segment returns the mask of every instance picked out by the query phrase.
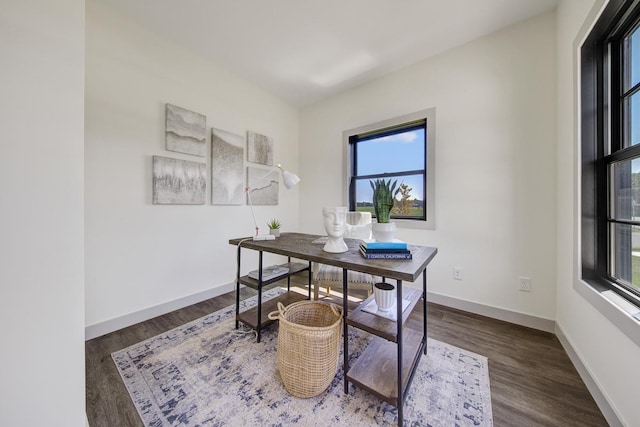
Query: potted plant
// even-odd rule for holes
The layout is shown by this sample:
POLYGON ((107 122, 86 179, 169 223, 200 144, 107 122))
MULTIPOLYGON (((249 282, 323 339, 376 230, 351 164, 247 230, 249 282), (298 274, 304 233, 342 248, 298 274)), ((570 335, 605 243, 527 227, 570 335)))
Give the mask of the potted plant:
POLYGON ((280 236, 280 229, 281 225, 279 221, 276 219, 272 219, 271 221, 267 223, 269 230, 270 234, 275 236, 278 237, 280 236))
POLYGON ((372 230, 375 240, 380 241, 393 241, 395 234, 395 223, 390 222, 390 213, 394 205, 394 198, 398 190, 396 190, 397 180, 392 181, 390 180, 379 179, 369 182, 373 190, 373 202, 374 210, 377 222, 372 225, 372 230))

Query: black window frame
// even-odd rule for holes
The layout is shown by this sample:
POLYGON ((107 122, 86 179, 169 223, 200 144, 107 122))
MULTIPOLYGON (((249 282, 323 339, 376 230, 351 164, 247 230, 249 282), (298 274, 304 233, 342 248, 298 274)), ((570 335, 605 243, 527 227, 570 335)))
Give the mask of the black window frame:
MULTIPOLYGON (((356 191, 357 181, 364 180, 368 181, 378 179, 397 179, 406 176, 422 175, 422 187, 423 191, 422 196, 423 204, 422 217, 392 214, 391 219, 401 220, 418 221, 426 222, 428 218, 427 209, 427 194, 428 190, 427 185, 428 181, 427 168, 428 145, 427 118, 423 118, 418 120, 414 120, 400 124, 383 128, 352 135, 348 136, 350 167, 350 171, 348 193, 348 202, 349 210, 353 211, 357 210, 356 191), (358 143, 420 129, 424 131, 424 149, 423 168, 419 169, 363 175, 358 175, 358 143)), ((375 218, 375 213, 372 213, 372 217, 375 218)))
MULTIPOLYGON (((611 0, 592 29, 581 48, 581 173, 581 272, 583 280, 600 287, 612 290, 634 304, 640 307, 640 290, 625 282, 623 276, 631 277, 631 265, 628 258, 614 256, 613 241, 624 243, 631 250, 631 226, 640 226, 640 221, 612 216, 614 201, 612 194, 613 180, 612 165, 640 157, 640 144, 625 147, 625 112, 623 106, 624 100, 640 90, 640 83, 628 90, 623 90, 623 80, 625 51, 624 40, 640 23, 640 0, 611 0), (621 225, 629 231, 613 234, 614 224, 621 225)), ((630 182, 622 185, 630 187, 630 182)))

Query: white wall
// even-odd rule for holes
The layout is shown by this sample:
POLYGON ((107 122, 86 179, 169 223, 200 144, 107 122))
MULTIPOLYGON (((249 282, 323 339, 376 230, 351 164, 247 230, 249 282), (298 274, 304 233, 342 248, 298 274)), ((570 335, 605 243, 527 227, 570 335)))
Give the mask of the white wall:
POLYGON ((558 170, 558 191, 557 214, 558 221, 557 324, 562 331, 613 410, 616 416, 624 425, 633 426, 640 425, 640 414, 637 396, 632 385, 640 383, 640 348, 634 343, 578 293, 573 286, 578 279, 577 273, 578 253, 577 255, 579 212, 577 207, 578 187, 578 121, 577 92, 578 72, 576 50, 578 46, 576 40, 581 41, 595 16, 587 17, 593 6, 598 11, 604 2, 600 0, 563 0, 558 7, 558 170))
POLYGON ((301 186, 301 228, 309 232, 322 232, 321 206, 343 204, 343 162, 342 131, 431 107, 436 107, 436 230, 400 230, 398 237, 414 243, 438 247, 438 254, 428 269, 429 289, 433 293, 547 319, 555 317, 555 251, 556 175, 555 148, 556 88, 555 13, 549 13, 482 38, 302 110, 300 160, 303 179, 301 186), (519 275, 532 277, 532 293, 518 291, 519 275), (463 268, 464 281, 454 281, 451 274, 453 266, 463 268))
MULTIPOLYGON (((252 235, 253 225, 248 206, 205 206, 152 205, 151 158, 156 155, 210 163, 210 159, 165 151, 165 103, 170 103, 207 115, 207 125, 243 135, 248 129, 274 137, 275 160, 294 172, 298 172, 298 111, 280 100, 197 55, 140 27, 109 9, 104 2, 89 0, 87 4, 86 117, 86 325, 90 326, 229 284, 235 277, 235 250, 227 243, 230 238, 252 235)), ((277 216, 283 224, 283 231, 296 230, 298 226, 298 187, 288 191, 281 185, 279 206, 256 207, 256 214, 265 232, 267 220, 277 216)))
POLYGON ((2 118, 2 136, 0 140, 0 287, 2 338, 0 364, 2 368, 2 397, 0 401, 0 426, 85 426, 84 399, 83 183, 84 0, 7 0, 0 9, 0 58, 2 73, 0 81, 0 114, 2 118))

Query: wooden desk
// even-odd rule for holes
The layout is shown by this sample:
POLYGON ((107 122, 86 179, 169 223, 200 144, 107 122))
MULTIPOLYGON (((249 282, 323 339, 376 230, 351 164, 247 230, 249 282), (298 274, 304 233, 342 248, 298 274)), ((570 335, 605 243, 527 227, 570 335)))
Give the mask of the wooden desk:
MULTIPOLYGON (((278 254, 293 258, 335 266, 343 269, 343 311, 344 315, 343 354, 343 366, 345 374, 344 392, 349 393, 349 382, 356 384, 398 408, 399 426, 403 421, 403 406, 406 394, 422 354, 426 354, 427 323, 426 308, 426 268, 437 253, 437 248, 409 245, 413 256, 413 260, 366 260, 359 251, 360 239, 345 239, 349 249, 347 252, 338 254, 323 252, 323 245, 312 242, 321 236, 297 233, 282 233, 278 239, 270 241, 257 241, 242 239, 232 239, 228 243, 238 246, 238 263, 240 263, 240 249, 245 248, 260 251, 259 268, 262 269, 262 252, 278 254), (347 273, 348 269, 396 280, 397 300, 397 319, 403 319, 399 322, 388 320, 360 309, 371 299, 367 300, 351 313, 348 312, 348 304, 347 273), (356 327, 377 336, 350 369, 348 361, 348 326, 356 327), (422 273, 422 292, 412 288, 403 288, 402 281, 416 281, 422 273), (408 325, 408 321, 410 317, 422 314, 422 332, 408 325), (402 306, 403 293, 410 302, 409 306, 403 313, 402 306), (390 360, 397 366, 396 372, 387 372, 390 360)), ((237 309, 239 306, 239 292, 237 292, 237 309)), ((259 307, 261 304, 261 294, 259 290, 259 307)), ((237 282, 239 290, 240 276, 237 282)))

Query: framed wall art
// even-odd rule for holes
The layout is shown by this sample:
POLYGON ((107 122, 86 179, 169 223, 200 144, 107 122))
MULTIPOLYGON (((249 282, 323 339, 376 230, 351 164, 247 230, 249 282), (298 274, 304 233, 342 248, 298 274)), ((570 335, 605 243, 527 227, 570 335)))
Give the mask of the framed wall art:
POLYGON ((206 163, 196 162, 158 156, 153 156, 152 172, 153 176, 153 204, 175 204, 198 205, 205 204, 206 194, 206 174, 207 168, 206 163))
POLYGON ((211 133, 211 173, 212 177, 211 188, 212 195, 211 202, 214 205, 239 205, 243 204, 244 177, 244 167, 243 163, 244 159, 244 139, 242 136, 214 128, 211 133))
MULTIPOLYGON (((247 184, 251 197, 251 201, 253 205, 278 205, 279 193, 279 171, 253 167, 249 166, 247 169, 247 184)), ((248 198, 246 203, 249 203, 248 198)))
POLYGON ((206 156, 206 116, 176 106, 171 104, 166 104, 166 150, 200 156, 206 156))
POLYGON ((269 137, 252 131, 247 131, 247 159, 249 162, 261 164, 269 166, 273 166, 273 139, 269 137))

